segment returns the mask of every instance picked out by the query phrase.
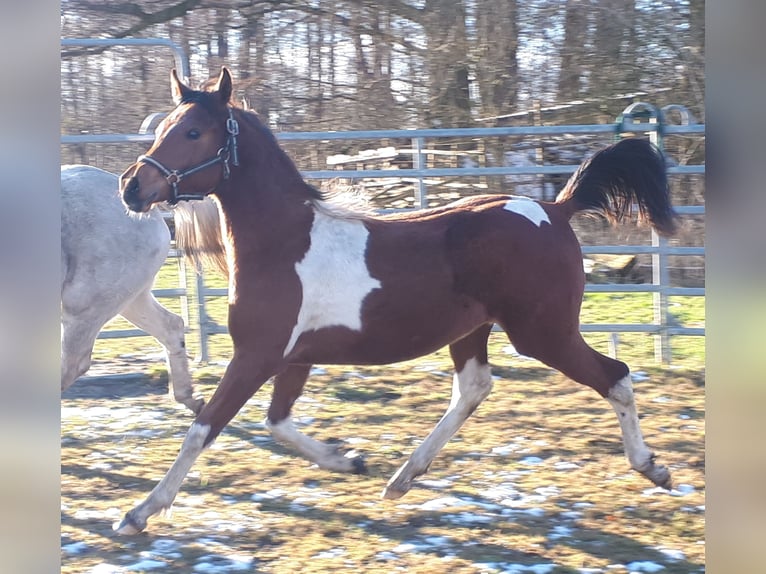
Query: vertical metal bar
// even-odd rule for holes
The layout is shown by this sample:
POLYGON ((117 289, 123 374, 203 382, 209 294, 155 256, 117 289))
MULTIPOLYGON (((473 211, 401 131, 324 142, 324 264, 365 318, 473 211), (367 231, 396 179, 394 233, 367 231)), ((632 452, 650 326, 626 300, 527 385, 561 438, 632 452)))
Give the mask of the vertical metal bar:
POLYGON ((608 354, 611 358, 616 359, 618 358, 619 334, 616 332, 610 332, 608 335, 608 342, 607 340, 608 348, 608 354))
MULTIPOLYGON (((668 313, 668 297, 666 291, 670 285, 667 255, 668 244, 666 239, 658 235, 656 231, 652 228, 652 246, 657 248, 657 252, 652 254, 652 283, 659 286, 659 290, 653 294, 654 322, 660 326, 659 332, 655 337, 655 359, 662 364, 670 365, 672 358, 672 353, 670 345, 668 313)), ((661 116, 658 114, 650 119, 650 123, 659 124, 649 133, 650 141, 662 151, 663 147, 661 128, 661 116)))
POLYGON ((187 328, 190 324, 190 321, 188 297, 188 279, 186 271, 186 263, 182 254, 178 254, 177 258, 178 262, 178 271, 179 277, 178 286, 184 290, 184 294, 180 295, 181 315, 187 328))
POLYGON ((205 306, 205 297, 206 291, 204 281, 204 275, 201 269, 196 276, 196 290, 198 317, 198 326, 200 346, 200 354, 197 361, 202 364, 207 364, 209 360, 208 345, 208 334, 207 329, 209 321, 205 306))
MULTIPOLYGON (((424 169, 426 164, 424 150, 424 138, 420 137, 412 138, 412 146, 414 151, 413 156, 414 169, 424 169)), ((423 176, 418 176, 417 185, 415 191, 415 207, 422 209, 426 209, 428 205, 427 188, 423 176)))

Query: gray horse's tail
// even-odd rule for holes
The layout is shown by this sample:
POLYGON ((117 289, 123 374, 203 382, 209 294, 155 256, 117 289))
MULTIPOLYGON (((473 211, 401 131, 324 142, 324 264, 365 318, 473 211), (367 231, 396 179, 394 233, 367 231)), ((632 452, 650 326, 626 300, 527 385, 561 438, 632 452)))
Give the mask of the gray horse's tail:
POLYGON ((174 209, 174 219, 176 247, 182 251, 187 259, 198 273, 204 268, 211 267, 220 271, 228 278, 228 266, 222 236, 221 222, 218 207, 214 200, 207 198, 200 201, 180 201, 174 209))

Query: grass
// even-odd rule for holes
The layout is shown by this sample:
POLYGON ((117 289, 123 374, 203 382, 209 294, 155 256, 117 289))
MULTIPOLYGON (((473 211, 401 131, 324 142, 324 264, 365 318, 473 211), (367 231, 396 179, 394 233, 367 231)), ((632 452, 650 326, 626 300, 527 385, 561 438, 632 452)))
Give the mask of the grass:
MULTIPOLYGON (((495 383, 493 392, 442 451, 409 493, 398 501, 382 501, 378 495, 389 478, 438 421, 450 400, 451 361, 445 349, 416 361, 380 367, 325 368, 311 377, 293 412, 299 428, 322 441, 340 440, 365 455, 368 475, 347 475, 321 470, 273 441, 261 423, 271 394, 268 386, 252 397, 211 448, 203 453, 183 484, 171 516, 154 516, 143 535, 115 539, 110 524, 147 495, 174 459, 192 416, 167 398, 167 377, 160 361, 146 356, 160 351, 152 338, 98 340, 96 357, 105 372, 148 372, 145 378, 120 381, 92 380, 75 384, 62 399, 62 547, 82 542, 83 550, 62 550, 62 574, 83 573, 107 564, 140 571, 140 560, 154 559, 153 572, 231 571, 239 559, 250 572, 440 572, 471 573, 512 571, 512 565, 546 569, 551 574, 575 574, 583 568, 626 574, 628 563, 649 560, 664 566, 664 574, 704 572, 705 436, 704 338, 673 338, 674 366, 671 370, 654 363, 652 338, 646 334, 620 335, 618 357, 646 375, 634 383, 645 439, 684 490, 672 496, 651 491, 649 482, 630 470, 623 454, 617 420, 605 400, 539 363, 513 354, 503 333, 493 333, 489 343, 495 383), (680 552, 675 558, 662 551, 680 552)), ((583 305, 583 322, 651 322, 651 294, 588 294, 583 305)), ((209 399, 231 352, 228 336, 214 336, 211 341, 211 365, 194 368, 197 389, 209 399)), ((670 308, 677 321, 694 326, 704 325, 704 298, 673 298, 670 308)), ((160 276, 157 287, 174 287, 179 281, 171 263, 160 276)), ((586 335, 593 346, 606 353, 609 336, 599 333, 586 335)), ((225 321, 225 306, 219 301, 209 305, 216 322, 225 321)), ((191 353, 198 349, 194 334, 188 334, 191 353)), ((177 301, 164 300, 172 310, 181 311, 177 301)))

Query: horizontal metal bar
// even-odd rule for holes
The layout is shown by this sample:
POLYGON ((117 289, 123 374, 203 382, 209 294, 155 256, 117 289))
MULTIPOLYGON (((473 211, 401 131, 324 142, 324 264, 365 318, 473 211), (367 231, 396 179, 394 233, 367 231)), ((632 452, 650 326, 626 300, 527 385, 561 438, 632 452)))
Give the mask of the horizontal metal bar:
POLYGON ((183 288, 170 288, 166 289, 156 289, 152 290, 152 294, 157 298, 164 297, 179 297, 188 295, 187 289, 183 288))
POLYGON ((662 134, 665 135, 697 134, 704 134, 706 126, 703 124, 675 125, 671 124, 662 124, 662 134))
POLYGON ((80 134, 76 135, 65 135, 61 136, 61 144, 77 144, 94 143, 98 144, 117 143, 126 143, 135 142, 152 143, 156 137, 152 134, 80 134))
POLYGON ((669 296, 705 296, 706 292, 705 288, 677 287, 669 287, 664 289, 664 293, 669 296))
POLYGON ((705 206, 675 206, 674 208, 677 213, 684 215, 705 215, 705 206))
MULTIPOLYGON (((455 137, 487 137, 535 135, 582 134, 614 134, 618 131, 616 124, 602 124, 598 125, 529 126, 504 127, 484 128, 438 128, 394 130, 356 130, 332 132, 280 132, 276 134, 278 139, 284 141, 309 140, 319 139, 323 141, 351 139, 397 139, 455 137)), ((654 128, 645 131, 656 131, 654 128)))
MULTIPOLYGON (((545 165, 541 166, 514 166, 492 167, 444 168, 398 169, 326 170, 307 170, 301 172, 303 176, 309 179, 328 179, 339 178, 350 179, 373 178, 417 178, 440 177, 472 177, 512 175, 543 175, 570 174, 575 172, 580 165, 545 165)), ((691 174, 705 174, 705 165, 681 166, 667 168, 667 173, 676 175, 691 174)))
POLYGON ((656 324, 581 324, 579 330, 586 333, 599 332, 615 332, 646 333, 657 333, 661 331, 661 326, 656 324))
MULTIPOLYGON (((597 125, 522 126, 514 127, 480 128, 429 129, 395 130, 358 130, 330 132, 276 132, 275 137, 281 141, 316 141, 325 142, 333 140, 363 140, 429 138, 452 137, 474 138, 485 137, 558 135, 595 134, 615 134, 618 129, 617 124, 601 124, 597 125)), ((155 134, 81 134, 81 135, 61 135, 61 143, 121 143, 127 141, 153 141, 155 134)), ((667 133, 673 134, 696 133, 705 133, 705 124, 695 124, 690 126, 663 126, 667 133)), ((640 133, 657 131, 657 124, 640 124, 641 127, 631 130, 640 133)))
POLYGON ((228 288, 211 288, 205 287, 204 290, 200 292, 200 295, 205 297, 228 296, 228 288))
POLYGON ((585 285, 585 293, 607 293, 611 292, 616 293, 651 293, 663 291, 661 285, 644 284, 589 284, 591 283, 585 285))
POLYGON ((583 254, 646 254, 663 253, 668 255, 705 256, 705 247, 687 247, 683 246, 675 247, 641 246, 637 245, 613 246, 588 245, 581 247, 583 254))
POLYGON ((678 327, 674 327, 667 330, 669 335, 674 336, 705 336, 705 328, 692 328, 678 327))
POLYGON ((99 332, 98 339, 103 339, 124 338, 128 337, 151 336, 150 334, 140 329, 128 329, 118 330, 115 329, 111 330, 103 330, 99 332))
POLYGON ((671 296, 705 296, 705 288, 675 287, 665 287, 660 285, 646 284, 589 284, 585 285, 585 292, 596 293, 614 292, 615 293, 652 293, 661 292, 671 296))

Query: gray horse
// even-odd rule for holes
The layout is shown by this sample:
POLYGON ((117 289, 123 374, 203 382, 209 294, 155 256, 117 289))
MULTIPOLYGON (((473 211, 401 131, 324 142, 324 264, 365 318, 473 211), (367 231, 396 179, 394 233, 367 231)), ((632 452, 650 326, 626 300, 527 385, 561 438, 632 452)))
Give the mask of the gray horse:
POLYGON ((154 278, 168 255, 170 244, 170 231, 157 209, 138 216, 128 213, 119 196, 117 176, 97 168, 81 165, 68 165, 61 168, 61 323, 61 390, 65 390, 90 368, 93 347, 98 333, 107 322, 118 314, 156 338, 165 350, 174 399, 196 413, 203 407, 203 399, 194 398, 184 339, 184 319, 161 306, 151 293, 154 278))

